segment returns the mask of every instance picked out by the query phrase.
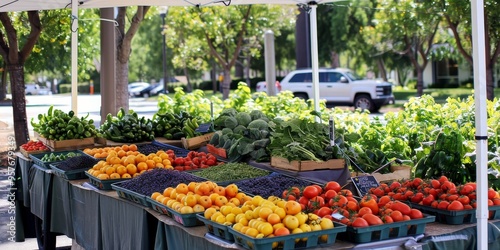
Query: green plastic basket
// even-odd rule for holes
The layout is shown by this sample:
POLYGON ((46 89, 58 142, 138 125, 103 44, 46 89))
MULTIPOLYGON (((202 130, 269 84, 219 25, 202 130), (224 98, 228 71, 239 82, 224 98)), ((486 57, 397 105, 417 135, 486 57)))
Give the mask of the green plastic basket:
POLYGON ((83 179, 87 178, 85 174, 85 172, 87 169, 88 168, 70 170, 66 171, 62 170, 57 167, 60 164, 58 163, 53 163, 49 165, 55 175, 68 180, 74 180, 83 179))
POLYGON ((209 233, 217 237, 230 242, 234 242, 234 236, 229 231, 229 226, 224 225, 210 220, 211 219, 206 219, 203 214, 199 214, 198 213, 197 218, 204 223, 209 233))
POLYGON ((146 196, 122 187, 120 186, 123 184, 123 180, 122 182, 113 183, 111 184, 111 188, 116 191, 119 197, 136 203, 140 204, 144 206, 149 207, 149 203, 146 198, 146 196))
POLYGON ((334 222, 334 228, 330 229, 315 231, 293 234, 282 236, 278 236, 267 238, 257 238, 251 237, 235 230, 231 227, 228 227, 229 231, 233 236, 237 244, 247 249, 258 250, 271 250, 276 241, 284 250, 310 248, 319 246, 321 247, 333 245, 335 242, 338 234, 346 231, 346 226, 342 224, 334 222), (328 236, 326 241, 322 241, 320 237, 324 235, 328 236), (307 239, 305 241, 301 239, 307 239))
POLYGON ((112 190, 112 186, 111 185, 118 182, 126 180, 127 179, 115 179, 103 180, 96 178, 98 177, 93 176, 89 173, 87 171, 83 172, 86 174, 89 179, 89 183, 101 190, 112 190))
POLYGON ((70 151, 50 152, 43 153, 37 154, 30 154, 29 156, 34 163, 34 164, 47 169, 51 169, 49 165, 60 161, 52 161, 48 162, 40 160, 46 155, 52 154, 57 155, 59 155, 66 154, 71 152, 81 154, 79 155, 83 155, 86 154, 79 150, 72 150, 70 151))
MULTIPOLYGON (((421 205, 416 203, 409 202, 409 205, 413 208, 415 208, 425 213, 436 216, 436 221, 443 224, 458 225, 462 224, 475 223, 477 222, 476 213, 476 209, 470 209, 457 211, 453 211, 445 210, 434 208, 430 206, 421 205)), ((500 206, 489 206, 488 209, 492 214, 491 219, 500 219, 500 206)))
POLYGON ((356 227, 348 226, 346 232, 339 235, 340 239, 356 243, 365 243, 370 242, 390 239, 403 237, 411 235, 418 235, 424 233, 426 224, 430 223, 435 221, 435 216, 425 214, 423 218, 396 222, 373 226, 363 227, 356 227))

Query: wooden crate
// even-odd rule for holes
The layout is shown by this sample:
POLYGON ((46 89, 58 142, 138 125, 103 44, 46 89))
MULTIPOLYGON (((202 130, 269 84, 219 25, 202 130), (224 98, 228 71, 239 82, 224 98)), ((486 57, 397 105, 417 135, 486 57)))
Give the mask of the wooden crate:
POLYGON ((295 171, 306 171, 326 169, 341 169, 345 167, 345 159, 333 159, 326 161, 321 162, 313 161, 297 161, 295 160, 291 162, 284 158, 280 157, 273 156, 271 159, 271 166, 278 168, 295 171))
POLYGON ((186 139, 185 137, 181 138, 182 144, 185 149, 197 149, 201 147, 206 145, 210 140, 214 134, 215 133, 209 133, 203 135, 191 138, 186 139))
POLYGON ((23 155, 28 158, 29 158, 30 153, 31 154, 38 154, 48 152, 50 152, 50 149, 43 150, 29 151, 24 150, 21 146, 19 149, 22 154, 23 155))
POLYGON ((405 179, 409 179, 411 175, 411 167, 406 165, 393 165, 395 166, 391 166, 391 173, 384 174, 376 173, 368 174, 370 173, 353 172, 351 173, 351 177, 359 176, 364 175, 373 175, 379 183, 380 182, 384 182, 398 180, 405 179))
POLYGON ((43 142, 46 146, 54 150, 67 149, 73 148, 74 149, 80 148, 91 145, 94 145, 95 141, 94 137, 85 138, 81 139, 74 139, 58 141, 54 140, 47 139, 35 132, 35 137, 39 140, 43 142))

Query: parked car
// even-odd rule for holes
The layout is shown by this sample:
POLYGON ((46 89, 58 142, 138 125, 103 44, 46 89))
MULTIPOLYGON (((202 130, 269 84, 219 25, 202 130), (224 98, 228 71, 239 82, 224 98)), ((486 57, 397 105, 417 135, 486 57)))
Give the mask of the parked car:
POLYGON ((52 92, 49 88, 45 87, 41 87, 37 84, 26 84, 25 87, 25 95, 51 95, 52 93, 52 92))
POLYGON ((152 84, 149 86, 139 91, 134 92, 134 97, 142 97, 147 98, 152 95, 149 93, 154 89, 158 87, 159 87, 160 84, 158 83, 154 84, 152 84))
MULTIPOLYGON (((342 105, 353 106, 357 108, 369 110, 374 113, 379 110, 381 106, 391 103, 394 99, 391 84, 384 81, 363 79, 350 70, 341 68, 334 69, 319 69, 319 88, 320 98, 326 100, 327 104, 334 105, 342 105)), ((303 69, 290 72, 281 82, 281 87, 282 91, 291 91, 297 97, 305 99, 313 98, 312 79, 312 69, 303 69)))
MULTIPOLYGON (((256 88, 256 92, 267 92, 267 82, 265 81, 261 81, 257 83, 256 88)), ((281 90, 281 85, 279 81, 276 81, 275 86, 276 88, 276 92, 274 93, 279 93, 281 90)))
MULTIPOLYGON (((159 94, 161 93, 165 94, 170 92, 167 91, 164 91, 164 86, 163 81, 164 83, 163 77, 161 80, 160 78, 159 84, 154 88, 150 91, 150 96, 154 96, 159 94)), ((169 83, 177 83, 180 81, 175 78, 176 77, 171 77, 169 81, 169 83)))
POLYGON ((146 88, 150 86, 150 84, 146 82, 133 82, 128 85, 128 88, 129 96, 133 97, 138 95, 140 91, 141 91, 146 88))

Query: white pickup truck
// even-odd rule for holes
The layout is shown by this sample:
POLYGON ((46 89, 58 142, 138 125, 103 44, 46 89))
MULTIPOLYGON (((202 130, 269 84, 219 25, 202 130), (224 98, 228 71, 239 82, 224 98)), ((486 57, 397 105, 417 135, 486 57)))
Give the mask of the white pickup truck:
MULTIPOLYGON (((330 105, 353 106, 356 108, 365 109, 374 112, 378 111, 382 105, 389 104, 395 100, 392 92, 392 84, 377 80, 362 79, 353 72, 348 69, 339 68, 333 69, 322 69, 319 69, 319 89, 320 99, 324 99, 330 105)), ((305 99, 313 98, 312 79, 312 69, 302 69, 293 71, 286 75, 280 83, 281 91, 289 91, 293 92, 294 96, 305 99)))

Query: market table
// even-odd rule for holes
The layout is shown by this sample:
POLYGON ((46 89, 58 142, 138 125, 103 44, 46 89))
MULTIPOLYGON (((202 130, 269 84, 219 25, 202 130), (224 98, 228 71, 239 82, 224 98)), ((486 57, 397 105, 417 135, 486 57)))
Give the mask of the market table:
MULTIPOLYGON (((120 198, 114 190, 110 191, 99 190, 89 184, 87 179, 69 181, 53 174, 50 170, 28 163, 29 159, 19 157, 16 173, 23 177, 23 172, 29 173, 28 178, 22 178, 22 187, 28 187, 28 191, 22 189, 18 194, 24 204, 29 199, 30 211, 39 218, 48 220, 47 227, 50 232, 64 234, 73 239, 76 244, 86 249, 242 249, 240 246, 211 237, 206 237, 207 231, 206 226, 191 227, 187 228, 179 224, 174 220, 149 208, 133 202, 120 198)), ((407 237, 363 244, 355 244, 337 239, 335 244, 326 248, 345 249, 359 249, 376 248, 397 249, 405 244, 408 249, 445 249, 452 246, 458 249, 467 249, 476 245, 475 236, 475 224, 453 225, 446 225, 438 223, 431 223, 426 226, 425 234, 414 237, 407 237)), ((500 249, 499 221, 490 222, 490 242, 493 249, 500 249)))

